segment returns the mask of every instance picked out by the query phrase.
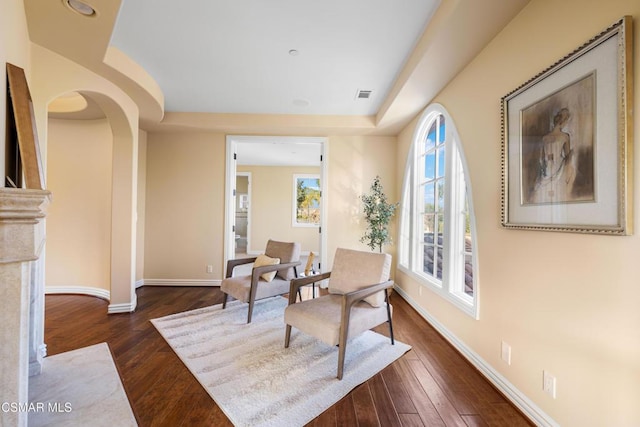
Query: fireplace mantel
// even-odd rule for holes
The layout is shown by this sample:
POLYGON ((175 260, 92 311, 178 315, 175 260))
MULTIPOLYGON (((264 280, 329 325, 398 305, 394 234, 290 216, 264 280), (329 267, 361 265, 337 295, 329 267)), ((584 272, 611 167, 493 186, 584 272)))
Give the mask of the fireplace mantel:
MULTIPOLYGON (((44 240, 44 234, 39 224, 40 220, 46 216, 46 208, 50 200, 50 191, 43 190, 0 188, 0 322, 3 326, 0 330, 0 402, 17 403, 28 403, 28 382, 31 362, 45 355, 37 353, 44 347, 43 338, 44 294, 42 281, 36 277, 33 261, 38 259, 44 240)), ((0 411, 0 426, 27 426, 27 412, 0 411)))
POLYGON ((35 225, 46 215, 45 209, 50 199, 50 192, 45 190, 38 190, 7 188, 0 188, 0 263, 7 263, 37 260, 42 239, 37 236, 35 225))

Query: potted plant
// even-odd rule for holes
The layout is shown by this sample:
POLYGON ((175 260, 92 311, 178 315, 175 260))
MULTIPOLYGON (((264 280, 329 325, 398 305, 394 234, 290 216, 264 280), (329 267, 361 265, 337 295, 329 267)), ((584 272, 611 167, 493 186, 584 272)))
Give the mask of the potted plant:
POLYGON ((388 228, 398 206, 398 203, 389 203, 383 189, 379 176, 376 176, 371 186, 369 194, 362 195, 361 199, 364 205, 364 213, 367 224, 367 228, 363 236, 360 241, 367 244, 372 250, 378 249, 382 254, 382 249, 383 245, 391 242, 388 228))

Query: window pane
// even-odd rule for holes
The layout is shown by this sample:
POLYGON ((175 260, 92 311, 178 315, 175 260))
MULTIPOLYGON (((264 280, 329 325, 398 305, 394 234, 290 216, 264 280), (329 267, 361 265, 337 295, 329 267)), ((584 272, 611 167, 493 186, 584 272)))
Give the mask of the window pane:
POLYGON ((437 223, 438 239, 437 244, 442 247, 444 240, 444 214, 439 214, 437 215, 438 225, 437 223))
POLYGON ((427 214, 423 216, 423 242, 433 244, 434 242, 435 225, 434 223, 435 219, 433 214, 427 214))
POLYGON ((435 147, 436 137, 436 122, 434 121, 429 130, 426 137, 425 142, 423 153, 424 153, 435 147))
POLYGON ((465 245, 465 251, 467 252, 471 252, 471 227, 470 215, 468 211, 464 213, 465 219, 464 231, 466 244, 465 245))
POLYGON ((473 274, 473 266, 472 262, 473 258, 473 248, 471 230, 471 221, 467 195, 465 190, 464 205, 464 212, 462 213, 464 216, 464 229, 462 233, 464 241, 463 240, 464 262, 464 293, 472 297, 474 293, 473 274))
POLYGON ((432 276, 434 275, 434 247, 430 245, 423 245, 423 264, 422 268, 423 272, 428 274, 432 276))
POLYGON ((439 115, 439 121, 440 123, 439 130, 438 145, 443 144, 445 141, 445 134, 446 136, 445 129, 445 117, 441 115, 440 117, 439 115))
POLYGON ((437 176, 437 177, 441 177, 444 176, 445 172, 445 147, 443 146, 437 150, 438 155, 437 176))
POLYGON ((436 160, 435 153, 433 151, 425 155, 424 179, 431 180, 435 178, 436 160))
POLYGON ((438 206, 438 210, 439 212, 444 211, 444 201, 445 197, 444 190, 444 180, 439 180, 437 183, 437 190, 438 206))
POLYGON ((296 195, 296 205, 295 209, 296 217, 296 224, 307 224, 320 225, 320 205, 321 201, 320 190, 320 180, 316 177, 295 177, 296 195))
POLYGON ((465 255, 464 278, 465 283, 464 286, 464 292, 468 295, 473 296, 474 292, 473 279, 473 274, 472 255, 465 255))
POLYGON ((426 213, 435 212, 435 204, 434 183, 424 184, 424 212, 426 213))
POLYGON ((435 275, 438 279, 442 279, 442 275, 443 269, 442 264, 443 266, 443 249, 441 248, 437 248, 437 252, 436 267, 435 266, 436 271, 436 275, 435 275))

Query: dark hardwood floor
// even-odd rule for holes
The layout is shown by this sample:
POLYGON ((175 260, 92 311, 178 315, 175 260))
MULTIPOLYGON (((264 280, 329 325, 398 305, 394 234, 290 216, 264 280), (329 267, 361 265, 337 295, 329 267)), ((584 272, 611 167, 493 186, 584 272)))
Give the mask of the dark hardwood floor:
MULTIPOLYGON (((166 343, 149 321, 154 318, 220 303, 222 299, 218 288, 200 287, 143 287, 138 290, 138 307, 134 313, 106 315, 108 302, 93 297, 73 295, 46 295, 45 338, 49 356, 103 342, 108 343, 135 415, 140 426, 223 426, 232 424, 166 343)), ((526 426, 533 425, 487 381, 419 315, 395 292, 390 298, 394 308, 394 331, 397 339, 414 347, 408 353, 342 399, 311 422, 310 426, 526 426)), ((388 327, 379 327, 378 332, 388 335, 388 327)))

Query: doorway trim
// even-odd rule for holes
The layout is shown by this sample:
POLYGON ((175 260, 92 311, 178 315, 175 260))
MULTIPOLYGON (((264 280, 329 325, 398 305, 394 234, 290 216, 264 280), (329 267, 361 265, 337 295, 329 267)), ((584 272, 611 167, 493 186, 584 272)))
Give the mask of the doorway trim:
POLYGON ((320 167, 320 173, 322 197, 321 206, 321 218, 319 231, 320 237, 320 248, 321 272, 325 269, 327 257, 327 233, 328 179, 327 167, 328 141, 326 137, 283 136, 279 137, 269 136, 258 136, 226 135, 226 166, 225 189, 225 221, 224 244, 224 258, 223 271, 226 271, 226 265, 228 260, 233 258, 235 254, 235 234, 234 230, 236 198, 234 193, 237 170, 237 142, 255 142, 277 139, 281 141, 288 141, 302 143, 312 143, 319 144, 321 156, 320 167))

